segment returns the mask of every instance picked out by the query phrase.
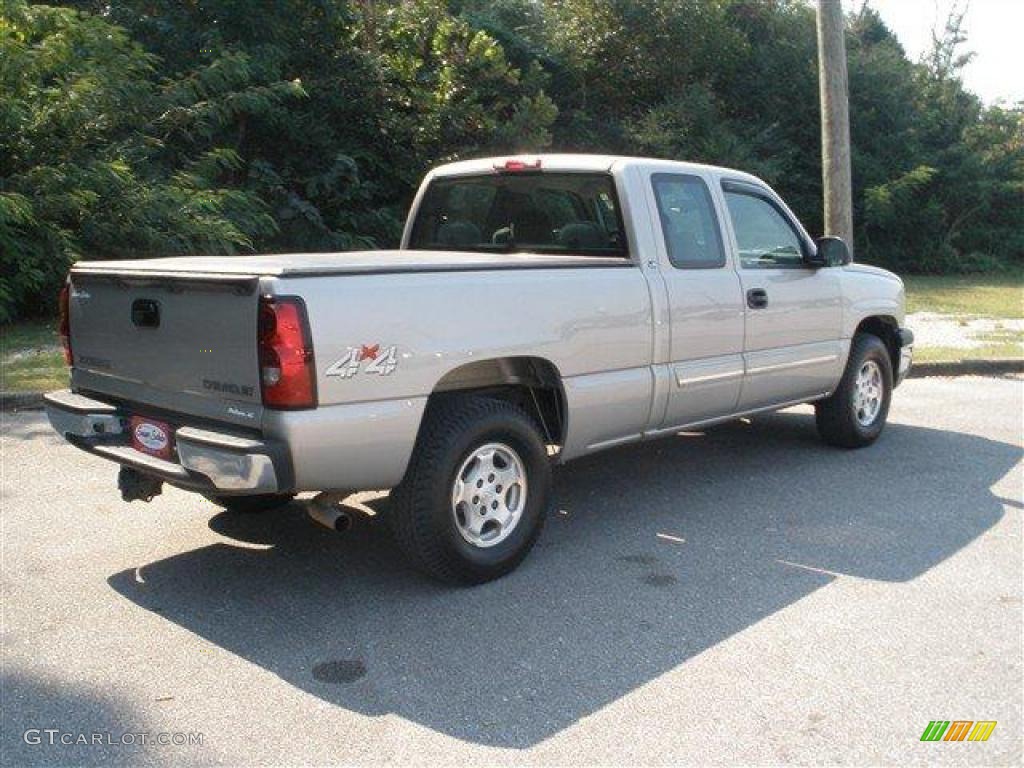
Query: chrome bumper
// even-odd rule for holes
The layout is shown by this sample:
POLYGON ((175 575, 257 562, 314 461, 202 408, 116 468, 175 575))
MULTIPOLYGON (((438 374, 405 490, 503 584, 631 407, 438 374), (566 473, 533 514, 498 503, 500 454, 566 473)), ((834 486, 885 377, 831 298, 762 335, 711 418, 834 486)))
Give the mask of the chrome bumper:
POLYGON ((75 446, 176 486, 200 492, 228 495, 249 495, 287 492, 292 484, 291 465, 286 448, 282 443, 249 438, 185 426, 173 431, 177 461, 162 459, 132 448, 128 428, 129 413, 115 405, 64 390, 44 395, 47 414, 53 428, 75 446))
POLYGON ((896 385, 902 382, 906 377, 910 370, 912 365, 914 336, 912 330, 901 328, 898 333, 900 344, 900 354, 898 367, 896 377, 896 385))

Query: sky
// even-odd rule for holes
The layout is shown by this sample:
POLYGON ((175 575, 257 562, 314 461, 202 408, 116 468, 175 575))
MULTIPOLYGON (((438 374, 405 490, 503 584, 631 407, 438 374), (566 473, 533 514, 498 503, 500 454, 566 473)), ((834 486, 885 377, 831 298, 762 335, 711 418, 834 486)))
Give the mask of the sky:
MULTIPOLYGON (((1024 0, 971 0, 966 4, 967 12, 963 27, 968 39, 964 50, 975 52, 975 58, 964 70, 965 85, 990 105, 1000 98, 1009 103, 1024 99, 1024 0)), ((917 60, 930 45, 933 26, 941 30, 950 8, 957 0, 868 0, 870 6, 875 9, 898 38, 912 60, 917 60)), ((864 0, 842 0, 847 11, 859 9, 864 0)), ((964 6, 964 0, 959 1, 960 8, 964 6)))

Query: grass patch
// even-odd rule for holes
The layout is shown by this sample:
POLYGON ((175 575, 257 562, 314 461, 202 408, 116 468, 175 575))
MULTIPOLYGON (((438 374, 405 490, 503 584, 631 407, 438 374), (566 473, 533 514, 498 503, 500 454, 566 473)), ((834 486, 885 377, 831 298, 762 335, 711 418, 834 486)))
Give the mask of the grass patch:
MULTIPOLYGON (((967 326, 970 318, 992 318, 997 320, 1024 319, 1024 274, 1014 273, 1002 275, 940 276, 907 276, 905 280, 908 313, 925 312, 947 315, 953 320, 961 317, 961 326, 967 326)), ((997 321, 995 330, 968 335, 979 344, 971 348, 915 345, 915 360, 922 362, 948 362, 969 359, 1019 359, 1024 357, 1024 334, 1014 329, 1004 328, 997 321)))
POLYGON ((993 344, 976 347, 968 349, 944 347, 926 347, 914 346, 914 362, 954 362, 962 360, 976 360, 1019 359, 1024 358, 1020 343, 993 344))
POLYGON ((999 318, 1024 318, 1024 276, 1020 273, 1003 275, 933 276, 904 276, 906 289, 908 313, 925 311, 946 314, 958 314, 999 318))
POLYGON ((915 360, 921 362, 948 362, 969 359, 973 360, 984 359, 1024 359, 1024 334, 1009 329, 999 328, 995 330, 974 335, 974 339, 979 342, 979 346, 968 348, 956 348, 937 346, 926 347, 916 346, 914 352, 915 360))
POLYGON ((29 392, 48 391, 65 388, 69 385, 68 371, 61 352, 56 352, 15 361, 10 363, 4 360, 1 389, 6 392, 29 392))
POLYGON ((67 387, 69 379, 59 342, 55 320, 22 323, 0 327, 0 390, 7 392, 46 391, 67 387))
POLYGON ((47 321, 30 321, 9 325, 0 326, 0 349, 0 353, 5 360, 8 355, 16 352, 49 347, 60 348, 56 319, 47 321))

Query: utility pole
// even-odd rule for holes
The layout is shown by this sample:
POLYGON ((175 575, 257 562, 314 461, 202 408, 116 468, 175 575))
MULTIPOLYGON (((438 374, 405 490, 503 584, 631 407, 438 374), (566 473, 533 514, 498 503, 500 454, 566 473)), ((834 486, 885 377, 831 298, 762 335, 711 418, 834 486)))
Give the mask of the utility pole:
POLYGON ((819 60, 819 79, 821 111, 822 160, 825 234, 842 238, 853 252, 853 228, 847 66, 844 35, 844 22, 841 0, 818 0, 817 33, 819 60))

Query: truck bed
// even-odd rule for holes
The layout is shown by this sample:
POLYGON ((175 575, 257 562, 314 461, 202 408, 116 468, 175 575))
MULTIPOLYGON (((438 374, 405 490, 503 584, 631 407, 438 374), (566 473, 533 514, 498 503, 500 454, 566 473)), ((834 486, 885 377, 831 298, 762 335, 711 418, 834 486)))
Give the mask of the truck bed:
POLYGON ((405 272, 464 271, 550 268, 627 267, 633 263, 627 259, 553 254, 495 253, 412 250, 380 250, 351 252, 226 256, 182 257, 130 260, 77 262, 72 271, 77 274, 168 275, 178 276, 199 275, 294 277, 306 277, 345 274, 373 274, 405 272))

